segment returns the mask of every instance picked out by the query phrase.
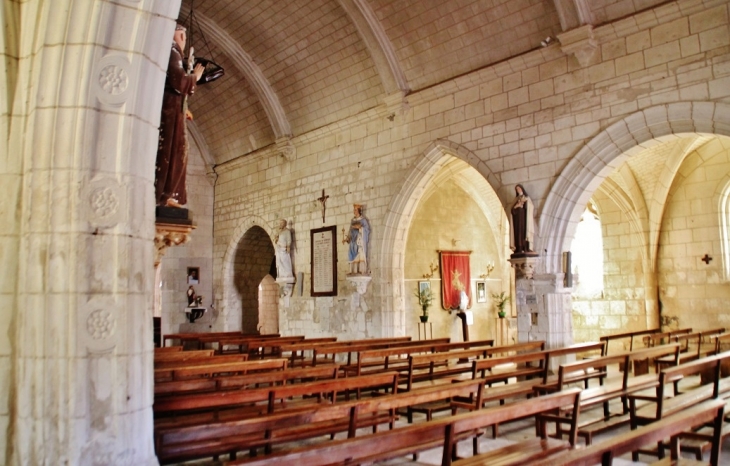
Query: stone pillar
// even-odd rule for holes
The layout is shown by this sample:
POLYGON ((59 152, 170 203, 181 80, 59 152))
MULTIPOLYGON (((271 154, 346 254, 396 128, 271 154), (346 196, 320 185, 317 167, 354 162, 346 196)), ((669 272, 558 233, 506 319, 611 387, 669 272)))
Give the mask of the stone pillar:
POLYGON ((7 273, 17 273, 16 299, 9 318, 10 330, 0 338, 0 348, 10 347, 11 372, 0 388, 0 405, 9 406, 9 423, 0 422, 7 441, 0 463, 11 465, 65 464, 72 465, 116 464, 157 465, 152 439, 152 304, 154 276, 154 166, 161 98, 172 33, 181 1, 96 1, 89 4, 72 0, 30 1, 11 6, 19 10, 11 33, 19 66, 13 80, 19 85, 8 90, 19 105, 12 108, 8 152, 22 159, 22 192, 8 219, 19 233, 17 259, 2 264, 7 273))
POLYGON ((545 340, 547 348, 555 348, 572 345, 571 297, 569 289, 563 287, 563 274, 539 274, 533 273, 540 257, 523 257, 510 259, 516 273, 515 291, 516 296, 518 335, 518 341, 522 342, 538 340, 545 340))

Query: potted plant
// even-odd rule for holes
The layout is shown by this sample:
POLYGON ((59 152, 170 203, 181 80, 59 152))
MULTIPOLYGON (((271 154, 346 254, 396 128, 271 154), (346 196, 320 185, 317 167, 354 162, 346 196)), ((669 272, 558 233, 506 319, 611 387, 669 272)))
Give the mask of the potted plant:
POLYGON ((504 293, 506 292, 501 292, 500 294, 494 293, 491 295, 495 302, 495 304, 498 310, 498 314, 499 318, 503 318, 506 316, 505 307, 512 298, 504 293))
POLYGON ((421 322, 428 322, 428 308, 430 307, 433 297, 429 288, 423 288, 419 291, 416 291, 415 294, 419 301, 419 305, 422 310, 422 314, 420 317, 421 322))

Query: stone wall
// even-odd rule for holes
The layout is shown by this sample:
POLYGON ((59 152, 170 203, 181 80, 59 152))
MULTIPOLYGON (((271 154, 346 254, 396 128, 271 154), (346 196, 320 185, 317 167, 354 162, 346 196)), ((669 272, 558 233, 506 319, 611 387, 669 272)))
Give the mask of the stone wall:
POLYGON ((189 241, 181 245, 167 248, 161 262, 160 286, 161 292, 162 334, 180 332, 179 326, 187 321, 184 310, 187 306, 187 267, 198 267, 200 275, 199 284, 192 285, 199 296, 203 296, 203 306, 209 308, 207 314, 195 322, 204 328, 212 326, 215 320, 215 312, 211 312, 210 306, 213 302, 213 262, 212 258, 213 230, 213 216, 214 178, 207 174, 208 167, 195 141, 189 136, 189 150, 186 182, 187 186, 188 200, 187 208, 196 228, 191 232, 189 241))
POLYGON ((661 240, 658 257, 659 267, 658 275, 662 316, 672 319, 673 326, 707 329, 719 327, 730 328, 730 315, 727 310, 727 305, 730 300, 730 287, 723 273, 723 262, 721 240, 720 209, 721 195, 728 185, 730 169, 730 139, 718 138, 706 144, 688 156, 676 181, 672 187, 662 227, 661 240), (701 260, 706 255, 713 259, 707 263, 701 260))
MULTIPOLYGON (((482 175, 505 206, 511 202, 515 183, 524 183, 540 215, 558 176, 578 153, 580 161, 570 167, 581 175, 568 183, 582 188, 551 206, 551 217, 537 219, 543 223, 537 243, 561 230, 570 238, 570 218, 581 214, 586 201, 614 167, 612 160, 641 142, 677 131, 694 129, 693 123, 684 126, 654 125, 641 112, 648 109, 667 121, 696 121, 700 124, 727 117, 727 107, 711 107, 720 113, 705 115, 692 101, 724 101, 730 96, 728 2, 716 0, 695 1, 679 0, 596 28, 593 33, 599 47, 592 61, 581 63, 572 55, 564 54, 557 43, 409 95, 404 107, 380 107, 293 138, 297 156, 289 163, 270 147, 219 166, 214 215, 216 227, 214 245, 216 300, 224 304, 230 277, 231 252, 248 226, 259 225, 267 229, 282 215, 292 219, 294 228, 300 232, 295 270, 304 272, 304 290, 309 289, 309 229, 335 224, 339 233, 349 222, 353 203, 362 203, 372 226, 370 253, 373 282, 364 298, 369 310, 350 313, 347 297, 325 298, 294 297, 285 319, 305 334, 335 334, 356 337, 403 334, 409 293, 404 287, 404 243, 417 204, 442 165, 454 157, 466 161, 482 175), (586 147, 600 147, 607 139, 610 149, 603 158, 588 154, 586 147), (317 199, 325 188, 329 196, 325 223, 317 199), (631 135, 632 140, 612 140, 610 134, 617 128, 631 135), (579 206, 557 218, 554 213, 559 204, 579 206)), ((345 287, 346 260, 345 247, 338 246, 339 290, 345 287)), ((540 249, 549 261, 563 253, 559 244, 540 249)))

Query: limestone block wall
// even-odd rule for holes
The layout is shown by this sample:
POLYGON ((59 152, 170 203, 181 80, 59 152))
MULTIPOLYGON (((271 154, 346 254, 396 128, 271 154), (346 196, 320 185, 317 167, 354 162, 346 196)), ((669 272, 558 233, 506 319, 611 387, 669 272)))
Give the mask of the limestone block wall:
MULTIPOLYGON (((295 295, 281 316, 298 332, 309 334, 336 334, 355 338, 404 333, 408 293, 404 288, 405 240, 418 202, 441 165, 453 157, 466 161, 485 178, 505 206, 512 200, 514 183, 525 183, 539 215, 556 178, 585 145, 601 134, 592 147, 609 147, 605 152, 581 162, 592 181, 575 180, 587 189, 563 200, 571 204, 580 197, 583 205, 614 166, 615 146, 629 150, 642 141, 695 128, 692 122, 709 122, 728 115, 702 113, 710 107, 693 104, 702 101, 727 101, 730 96, 730 40, 727 2, 719 0, 678 0, 596 28, 593 32, 600 47, 594 63, 582 67, 574 57, 563 54, 558 43, 408 95, 406 109, 393 111, 384 105, 293 138, 297 156, 289 163, 270 147, 218 166, 214 218, 215 300, 223 305, 229 298, 233 249, 248 228, 257 225, 270 232, 277 217, 290 218, 299 234, 295 270, 303 273, 304 295, 295 295), (309 230, 326 225, 337 225, 338 235, 350 221, 353 203, 362 203, 372 226, 370 253, 373 281, 364 297, 365 307, 351 308, 348 294, 316 299, 309 298, 309 230), (324 188, 329 196, 324 223, 318 198, 324 188), (632 140, 611 141, 610 134, 637 131, 632 140), (656 124, 644 120, 646 115, 658 115, 666 123, 656 124)), ((338 289, 345 290, 347 266, 344 245, 338 245, 338 289)), ((550 228, 568 222, 571 212, 563 212, 550 228)), ((540 252, 555 257, 561 250, 545 250, 540 252)), ((223 314, 235 312, 226 305, 223 314)), ((727 107, 717 107, 717 112, 727 112, 727 107)), ((715 131, 728 132, 720 124, 715 131)))
POLYGON ((213 232, 213 220, 214 178, 207 174, 208 168, 198 147, 189 136, 188 166, 186 178, 188 197, 187 207, 196 227, 192 232, 188 242, 178 246, 167 248, 161 262, 160 286, 161 292, 162 334, 179 332, 179 325, 188 321, 183 310, 187 305, 187 267, 198 267, 200 275, 199 284, 193 285, 197 295, 203 295, 203 305, 209 309, 205 316, 195 322, 212 326, 215 319, 215 313, 209 308, 213 301, 213 262, 212 258, 213 232))
POLYGON ((724 138, 713 140, 688 156, 672 189, 663 222, 658 255, 659 269, 658 280, 663 316, 677 318, 676 326, 703 329, 719 327, 730 328, 730 315, 726 306, 730 300, 730 286, 722 272, 723 265, 720 228, 720 196, 728 187, 730 168, 730 142, 724 138), (707 264, 701 260, 706 254, 713 259, 707 264))
POLYGON ((621 207, 600 189, 593 197, 599 210, 603 237, 603 254, 604 258, 603 291, 597 296, 579 296, 574 293, 572 303, 574 336, 576 341, 597 341, 601 335, 646 329, 651 324, 657 325, 656 310, 656 286, 653 278, 654 272, 648 259, 644 232, 635 230, 635 225, 621 207))

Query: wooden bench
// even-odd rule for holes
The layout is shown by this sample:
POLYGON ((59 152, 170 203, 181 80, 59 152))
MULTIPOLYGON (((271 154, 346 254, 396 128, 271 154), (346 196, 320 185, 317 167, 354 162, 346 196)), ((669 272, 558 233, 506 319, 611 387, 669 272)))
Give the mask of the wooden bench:
POLYGON ((212 357, 214 354, 214 350, 210 349, 204 350, 197 350, 185 351, 177 350, 180 346, 165 348, 174 348, 175 351, 155 352, 153 359, 155 363, 159 362, 178 361, 199 358, 212 357))
MULTIPOLYGON (((316 399, 306 402, 335 402, 338 394, 367 389, 397 392, 398 374, 393 372, 365 376, 326 380, 262 388, 223 391, 207 394, 200 394, 172 396, 154 400, 153 410, 156 416, 204 411, 215 412, 224 409, 264 402, 263 412, 272 412, 276 409, 281 409, 286 407, 288 399, 296 398, 300 400, 304 397, 315 395, 316 399)), ((252 411, 257 414, 262 411, 258 408, 252 411)))
MULTIPOLYGON (((581 411, 599 405, 603 405, 603 415, 602 419, 582 423, 579 427, 579 435, 584 438, 587 444, 591 444, 593 436, 611 429, 630 424, 630 417, 627 396, 640 391, 656 387, 659 382, 657 374, 650 373, 631 376, 631 366, 637 366, 636 361, 647 361, 672 355, 676 365, 679 355, 679 344, 673 344, 638 350, 626 353, 606 356, 565 364, 559 367, 557 381, 537 386, 535 391, 544 392, 560 391, 575 384, 585 384, 589 378, 598 378, 601 385, 585 389, 581 397, 581 411), (608 368, 613 365, 624 367, 623 373, 619 379, 607 380, 608 368), (621 414, 612 415, 609 408, 609 401, 620 398, 622 402, 623 409, 621 414)), ((557 436, 562 435, 559 430, 557 436)), ((641 365, 649 365, 648 362, 641 365)))
MULTIPOLYGON (((181 380, 193 378, 209 377, 225 374, 231 375, 238 374, 245 374, 251 372, 267 370, 282 370, 286 368, 287 359, 258 361, 248 361, 244 359, 239 361, 218 363, 217 361, 201 361, 195 360, 188 364, 178 365, 162 369, 154 369, 154 378, 155 382, 160 382, 174 380, 181 380)), ((244 355, 237 355, 240 357, 246 356, 244 355)))
POLYGON ((629 341, 628 349, 624 347, 620 352, 623 353, 626 351, 632 351, 634 347, 635 338, 656 333, 661 332, 661 328, 654 328, 645 330, 638 331, 626 332, 603 336, 598 340, 605 343, 605 352, 601 355, 606 356, 609 352, 611 342, 615 342, 619 340, 628 339, 629 341))
POLYGON ((377 424, 393 423, 395 410, 417 403, 441 400, 456 396, 478 396, 484 385, 477 381, 466 381, 444 387, 430 387, 426 389, 323 406, 319 405, 310 410, 293 412, 279 412, 255 418, 213 423, 182 428, 176 427, 158 430, 155 437, 155 444, 158 457, 162 462, 186 460, 228 453, 233 456, 238 451, 265 447, 269 449, 273 444, 313 438, 322 435, 330 435, 340 432, 347 432, 348 438, 354 438, 358 428, 373 426, 373 431, 377 433, 377 424))
POLYGON ((350 367, 353 363, 353 355, 361 351, 401 347, 421 346, 426 345, 451 342, 449 338, 436 339, 419 341, 400 341, 392 342, 388 341, 371 343, 367 342, 356 344, 337 345, 317 347, 313 351, 312 365, 337 362, 350 367))
POLYGON ((156 347, 154 348, 154 352, 155 356, 159 354, 174 352, 178 352, 183 350, 183 346, 171 346, 167 347, 156 347))
MULTIPOLYGON (((457 415, 425 423, 408 426, 364 436, 332 441, 257 458, 236 461, 227 463, 231 465, 268 466, 287 464, 306 465, 330 465, 366 463, 400 457, 439 446, 443 446, 442 466, 450 466, 456 457, 456 441, 465 435, 473 437, 482 429, 496 423, 504 423, 519 417, 540 416, 538 423, 541 435, 546 435, 545 420, 553 420, 575 424, 577 418, 569 419, 548 416, 553 412, 567 405, 576 406, 575 415, 581 390, 575 389, 511 404, 457 415)), ((553 454, 557 451, 570 448, 571 442, 545 439, 545 443, 529 440, 521 443, 517 449, 513 446, 506 447, 500 454, 498 449, 487 454, 502 456, 517 450, 519 457, 502 464, 524 464, 540 456, 553 454)), ((501 464, 496 460, 488 464, 501 464)))
MULTIPOLYGON (((232 354, 228 355, 216 355, 208 356, 200 355, 190 358, 179 358, 175 360, 157 360, 154 364, 154 369, 171 369, 194 365, 219 364, 233 362, 242 362, 248 360, 248 355, 242 354, 232 354)), ((184 354, 182 353, 172 353, 175 354, 184 354)), ((197 349, 195 352, 198 353, 197 349)))
MULTIPOLYGON (((659 376, 659 383, 655 390, 655 395, 629 395, 631 425, 632 429, 659 421, 665 417, 677 413, 706 400, 719 398, 721 394, 730 392, 730 379, 720 377, 720 368, 723 362, 730 360, 730 352, 725 352, 662 370, 659 376), (700 384, 692 387, 682 387, 686 391, 682 393, 677 392, 677 382, 692 376, 696 376, 700 384), (637 400, 648 401, 644 406, 637 407, 637 400), (675 396, 668 397, 667 389, 673 390, 675 396)), ((633 451, 634 461, 638 460, 639 453, 654 454, 651 450, 633 451)), ((663 444, 659 443, 657 448, 658 457, 663 458, 663 444)))
POLYGON ((333 342, 314 342, 305 340, 301 342, 284 345, 281 346, 282 355, 289 354, 290 362, 291 367, 298 364, 303 365, 311 365, 315 348, 323 348, 335 346, 348 346, 359 345, 369 343, 401 343, 408 342, 412 340, 410 336, 405 336, 401 337, 395 337, 371 339, 352 340, 348 340, 333 342), (310 353, 309 358, 305 357, 305 351, 310 353))
MULTIPOLYGON (((715 466, 719 465, 719 456, 721 443, 719 434, 722 422, 724 402, 720 400, 709 400, 651 424, 626 433, 615 435, 608 439, 581 449, 577 449, 556 455, 550 458, 532 463, 532 466, 553 466, 557 464, 564 466, 575 466, 597 464, 607 466, 611 464, 613 459, 630 451, 634 451, 644 446, 661 442, 667 437, 672 437, 671 460, 679 460, 679 438, 678 434, 695 426, 708 422, 713 422, 713 445, 711 457, 709 464, 715 466)), ((687 464, 662 462, 661 465, 678 464, 687 464)))
POLYGON ((167 334, 163 336, 163 347, 167 346, 167 341, 179 340, 181 346, 185 346, 186 343, 193 344, 199 348, 197 349, 204 349, 200 339, 203 338, 224 336, 259 338, 274 338, 279 337, 279 334, 264 335, 256 334, 244 334, 238 331, 231 332, 217 332, 195 333, 183 333, 167 334))
POLYGON ((401 346, 390 348, 358 351, 356 359, 358 361, 350 366, 345 366, 344 369, 348 374, 359 375, 397 369, 402 369, 407 370, 408 366, 408 356, 416 354, 444 352, 462 349, 467 349, 489 347, 493 347, 494 340, 486 340, 467 342, 445 343, 427 343, 422 345, 406 346, 401 346))

